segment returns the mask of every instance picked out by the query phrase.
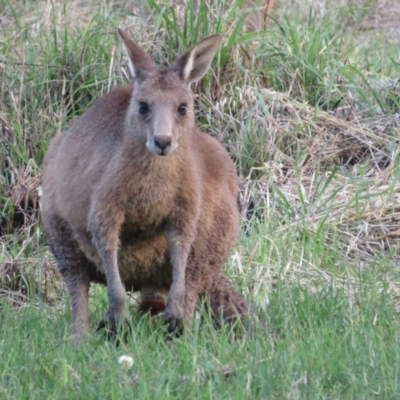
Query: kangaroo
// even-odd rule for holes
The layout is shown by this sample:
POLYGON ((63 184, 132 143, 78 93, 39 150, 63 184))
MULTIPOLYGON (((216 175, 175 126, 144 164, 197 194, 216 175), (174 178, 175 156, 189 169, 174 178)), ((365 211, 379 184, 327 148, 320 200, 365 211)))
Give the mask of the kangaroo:
POLYGON ((90 283, 95 282, 107 285, 108 309, 100 325, 116 332, 118 320, 124 317, 126 290, 141 292, 141 312, 161 313, 170 332, 183 333, 185 323, 190 327, 198 298, 206 298, 215 316, 228 320, 239 318, 248 314, 248 305, 221 269, 239 236, 238 183, 234 165, 226 151, 218 141, 195 127, 194 100, 190 85, 206 73, 222 39, 220 35, 213 35, 201 41, 182 55, 169 67, 161 68, 120 29, 119 34, 127 51, 133 83, 116 89, 100 98, 64 132, 59 133, 51 142, 43 164, 42 189, 42 217, 48 242, 64 280, 71 300, 73 337, 77 345, 89 330, 88 294, 90 283))

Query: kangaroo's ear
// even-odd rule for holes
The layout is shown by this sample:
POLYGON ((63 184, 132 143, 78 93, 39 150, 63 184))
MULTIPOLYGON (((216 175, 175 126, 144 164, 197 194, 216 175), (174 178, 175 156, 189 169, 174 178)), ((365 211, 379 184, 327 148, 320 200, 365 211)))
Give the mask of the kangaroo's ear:
POLYGON ((129 68, 132 76, 134 79, 140 82, 146 79, 146 77, 156 70, 157 70, 158 66, 142 48, 133 42, 123 30, 118 29, 118 33, 122 39, 128 55, 129 68))
POLYGON ((179 71, 181 79, 189 84, 200 79, 208 70, 222 40, 222 36, 217 34, 208 37, 204 39, 190 49, 177 59, 172 66, 172 68, 179 71))

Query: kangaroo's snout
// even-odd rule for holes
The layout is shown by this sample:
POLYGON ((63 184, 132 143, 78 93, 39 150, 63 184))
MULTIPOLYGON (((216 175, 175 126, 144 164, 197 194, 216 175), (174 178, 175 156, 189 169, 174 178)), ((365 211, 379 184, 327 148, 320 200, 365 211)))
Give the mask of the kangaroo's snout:
POLYGON ((172 137, 170 136, 163 135, 161 136, 155 136, 154 139, 154 143, 155 147, 161 151, 160 155, 165 155, 169 153, 169 150, 172 144, 172 137))
POLYGON ((152 141, 146 143, 148 149, 152 152, 158 155, 165 156, 173 152, 178 146, 178 145, 175 141, 174 143, 172 136, 165 135, 162 135, 158 136, 154 136, 154 137, 152 141))

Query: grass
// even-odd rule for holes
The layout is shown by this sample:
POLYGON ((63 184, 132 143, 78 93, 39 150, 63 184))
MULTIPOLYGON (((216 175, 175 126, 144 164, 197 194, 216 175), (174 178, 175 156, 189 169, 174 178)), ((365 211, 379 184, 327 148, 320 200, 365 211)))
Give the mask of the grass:
MULTIPOLYGON (((386 290, 378 294, 372 281, 386 289, 378 274, 371 272, 360 276, 359 295, 350 301, 344 289, 337 289, 321 281, 320 290, 314 293, 296 283, 286 286, 284 276, 280 277, 271 295, 266 328, 258 326, 251 336, 236 337, 226 326, 218 332, 210 323, 209 317, 203 313, 202 320, 196 320, 192 331, 168 347, 161 328, 151 325, 147 319, 133 316, 133 331, 127 343, 118 347, 105 341, 103 336, 94 335, 79 349, 73 349, 67 339, 70 331, 67 303, 65 298, 60 298, 61 310, 38 301, 18 308, 3 306, 0 314, 1 324, 14 334, 4 336, 1 342, 2 366, 2 398, 31 398, 130 398, 133 393, 140 398, 337 398, 345 399, 364 398, 398 398, 399 326, 390 296, 386 290), (117 363, 122 354, 132 355, 134 362, 132 368, 127 370, 117 363)), ((101 318, 103 306, 99 306, 91 313, 97 318, 101 318)), ((95 302, 101 302, 95 295, 95 302)))
MULTIPOLYGON (((313 8, 280 5, 266 32, 246 32, 242 1, 201 3, 196 13, 190 5, 183 14, 173 7, 149 0, 149 22, 143 22, 130 2, 100 0, 61 2, 0 0, 0 325, 0 399, 65 398, 169 398, 398 399, 400 390, 399 323, 400 280, 399 259, 400 229, 399 87, 400 60, 397 46, 385 42, 381 36, 366 28, 373 1, 359 0, 349 7, 343 2, 320 2, 313 8), (130 313, 132 333, 119 347, 94 332, 79 350, 71 347, 70 305, 42 233, 39 214, 40 166, 50 139, 71 120, 85 111, 95 99, 128 79, 125 54, 116 33, 117 26, 125 28, 160 63, 168 62, 202 37, 218 32, 224 35, 224 45, 214 61, 211 73, 196 86, 199 126, 223 142, 236 163, 241 185, 242 237, 225 269, 254 308, 254 316, 236 334, 227 326, 217 329, 204 309, 200 309, 191 332, 168 344, 162 324, 139 317, 132 306, 130 313), (117 361, 124 353, 134 358, 132 369, 124 369, 117 361)), ((91 318, 94 325, 102 319, 107 304, 105 288, 91 288, 91 318)))

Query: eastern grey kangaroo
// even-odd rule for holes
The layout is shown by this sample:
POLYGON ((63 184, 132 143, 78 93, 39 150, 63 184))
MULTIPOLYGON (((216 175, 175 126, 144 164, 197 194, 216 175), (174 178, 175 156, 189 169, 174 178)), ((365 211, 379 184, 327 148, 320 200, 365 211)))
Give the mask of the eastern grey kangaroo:
POLYGON ((170 67, 160 68, 124 31, 118 30, 128 54, 133 84, 115 89, 99 99, 64 132, 60 133, 52 140, 43 164, 42 195, 42 213, 46 235, 71 298, 74 342, 78 343, 89 329, 88 292, 91 281, 107 285, 109 303, 104 322, 113 333, 125 310, 125 290, 141 292, 141 310, 155 314, 161 312, 170 332, 182 333, 185 323, 190 326, 198 299, 205 297, 216 316, 229 320, 248 314, 248 305, 221 270, 239 235, 238 183, 234 165, 221 144, 195 127, 194 102, 190 85, 206 73, 221 42, 221 35, 213 35, 201 41, 182 55, 170 67))

